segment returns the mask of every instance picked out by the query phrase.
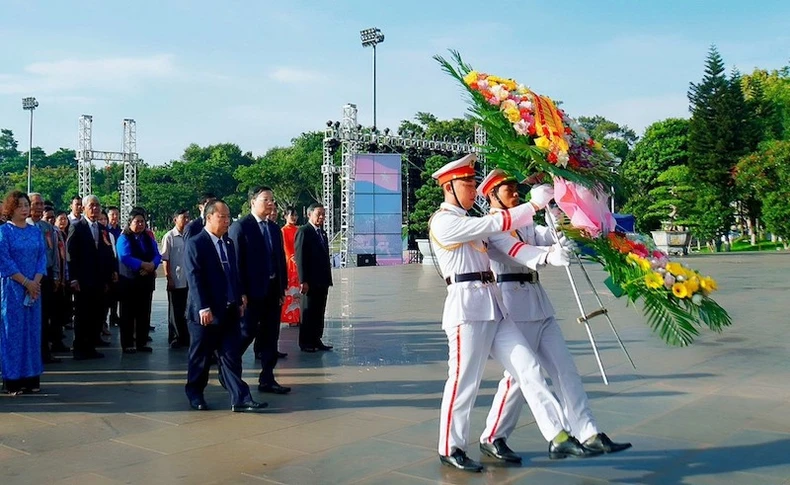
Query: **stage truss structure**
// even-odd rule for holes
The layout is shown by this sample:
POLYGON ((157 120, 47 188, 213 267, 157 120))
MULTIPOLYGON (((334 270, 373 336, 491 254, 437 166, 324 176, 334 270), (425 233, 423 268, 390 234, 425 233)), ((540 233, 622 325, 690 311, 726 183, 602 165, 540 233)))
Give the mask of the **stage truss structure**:
MULTIPOLYGON (((410 148, 458 154, 478 153, 478 165, 486 171, 485 161, 480 149, 486 143, 486 134, 482 127, 476 125, 474 142, 444 139, 430 139, 392 134, 387 129, 383 132, 366 130, 357 122, 357 108, 355 104, 346 104, 343 108, 342 120, 338 122, 327 122, 323 140, 323 163, 321 168, 323 179, 323 203, 327 214, 324 226, 330 240, 339 242, 340 267, 344 268, 355 265, 353 254, 354 224, 354 169, 353 162, 356 154, 365 152, 364 148, 373 145, 384 147, 409 149, 410 148), (338 221, 334 221, 334 190, 336 177, 340 184, 340 204, 338 221), (339 148, 341 152, 340 166, 334 163, 334 153, 339 148)), ((477 200, 478 204, 483 210, 488 211, 484 200, 477 200)))
POLYGON ((120 209, 123 216, 127 215, 137 204, 137 171, 140 160, 137 152, 136 135, 136 120, 127 118, 123 120, 123 143, 121 152, 93 150, 92 143, 92 125, 93 119, 92 115, 81 115, 79 119, 78 140, 78 148, 76 152, 76 158, 78 166, 78 194, 83 197, 92 193, 92 172, 94 160, 103 160, 105 164, 116 163, 121 163, 123 167, 123 178, 120 190, 120 209))

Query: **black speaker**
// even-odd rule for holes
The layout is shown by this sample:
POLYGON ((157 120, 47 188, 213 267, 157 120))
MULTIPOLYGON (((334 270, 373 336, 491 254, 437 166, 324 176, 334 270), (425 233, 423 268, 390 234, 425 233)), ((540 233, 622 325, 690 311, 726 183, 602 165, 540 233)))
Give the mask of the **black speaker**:
POLYGON ((357 267, 372 266, 377 266, 376 256, 375 254, 357 254, 357 267))

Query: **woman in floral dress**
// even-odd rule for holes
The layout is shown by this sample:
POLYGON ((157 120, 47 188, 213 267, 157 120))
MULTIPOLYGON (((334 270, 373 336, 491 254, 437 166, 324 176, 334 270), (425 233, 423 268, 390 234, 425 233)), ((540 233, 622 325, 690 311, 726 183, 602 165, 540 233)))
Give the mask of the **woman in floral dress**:
POLYGON ((288 326, 298 326, 300 322, 300 285, 295 260, 295 237, 298 227, 298 214, 294 207, 287 207, 285 214, 286 223, 282 229, 288 276, 288 282, 286 290, 285 300, 282 309, 281 322, 290 324, 288 326))
POLYGON ((3 386, 9 394, 16 395, 26 392, 40 392, 40 376, 43 372, 41 349, 41 280, 46 272, 46 262, 45 243, 41 232, 37 227, 25 223, 30 211, 29 197, 21 191, 12 191, 3 201, 2 212, 8 223, 0 225, 0 358, 2 362, 3 386))

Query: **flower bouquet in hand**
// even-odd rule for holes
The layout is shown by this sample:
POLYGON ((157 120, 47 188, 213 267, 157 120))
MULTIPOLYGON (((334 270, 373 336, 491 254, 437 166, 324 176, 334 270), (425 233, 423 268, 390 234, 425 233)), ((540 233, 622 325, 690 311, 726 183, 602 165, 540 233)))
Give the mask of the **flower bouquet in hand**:
POLYGON ((565 215, 563 229, 568 236, 593 250, 593 255, 587 257, 600 263, 609 275, 605 283, 617 297, 626 296, 630 302, 642 301, 648 325, 667 343, 673 345, 688 345, 699 332, 697 326, 704 325, 718 332, 732 323, 729 314, 708 295, 717 289, 715 280, 668 259, 667 255, 657 250, 649 237, 615 232, 615 221, 606 204, 606 189, 616 183, 613 165, 614 157, 597 142, 593 140, 581 126, 556 106, 550 98, 540 95, 513 80, 478 72, 464 62, 457 52, 451 52, 452 63, 440 56, 435 57, 445 71, 458 81, 468 91, 471 116, 487 131, 487 145, 480 148, 488 161, 523 181, 529 176, 549 176, 553 178, 556 203, 565 215))

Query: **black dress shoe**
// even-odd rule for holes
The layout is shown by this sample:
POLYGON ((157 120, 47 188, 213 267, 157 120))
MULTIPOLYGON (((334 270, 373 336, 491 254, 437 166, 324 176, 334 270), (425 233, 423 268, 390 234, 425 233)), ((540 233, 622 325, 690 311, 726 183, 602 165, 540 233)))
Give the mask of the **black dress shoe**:
POLYGON ((252 413, 261 412, 268 407, 268 403, 264 402, 249 401, 238 405, 232 405, 231 409, 233 413, 234 412, 250 412, 252 413))
POLYGON ((304 352, 313 353, 317 352, 317 349, 313 347, 301 347, 301 351, 304 352))
POLYGON ((479 463, 469 458, 463 450, 457 449, 449 456, 440 455, 440 461, 442 464, 456 468, 460 470, 472 472, 480 472, 483 470, 483 466, 479 463))
POLYGON ((99 339, 95 345, 97 347, 109 347, 112 345, 111 342, 105 341, 103 339, 99 339))
POLYGON ((262 384, 258 386, 258 391, 264 393, 282 394, 286 394, 291 391, 291 387, 282 386, 275 382, 270 384, 262 384))
POLYGON ((480 451, 484 454, 493 458, 510 463, 522 463, 522 458, 508 447, 504 438, 499 438, 490 443, 486 442, 480 443, 480 451))
POLYGON ((605 453, 613 453, 625 450, 632 447, 632 443, 615 443, 604 433, 598 433, 584 442, 583 446, 588 449, 605 453))
POLYGON ((318 343, 320 344, 316 345, 317 350, 324 351, 328 351, 333 349, 333 346, 329 345, 326 345, 322 343, 318 343))
POLYGON ((207 404, 204 399, 200 398, 196 398, 198 399, 194 399, 190 400, 190 407, 195 410, 200 411, 204 411, 209 409, 207 404))
POLYGON ((582 458, 600 455, 603 451, 597 451, 589 449, 582 445, 576 438, 571 436, 564 442, 556 444, 552 441, 549 445, 549 459, 563 459, 569 457, 573 457, 582 458))
POLYGON ((137 349, 133 348, 129 347, 131 348, 123 348, 122 352, 124 353, 122 354, 135 354, 137 351, 137 349))
POLYGON ((281 358, 285 358, 289 355, 286 353, 277 351, 277 356, 280 360, 281 358))
POLYGON ((153 332, 154 331, 156 330, 155 326, 151 325, 149 325, 149 331, 153 332))
POLYGON ((142 347, 137 347, 136 351, 141 352, 148 353, 152 353, 153 349, 149 346, 140 346, 142 347))
POLYGON ((62 363, 62 359, 54 357, 50 355, 51 356, 45 356, 42 360, 44 364, 62 363))

